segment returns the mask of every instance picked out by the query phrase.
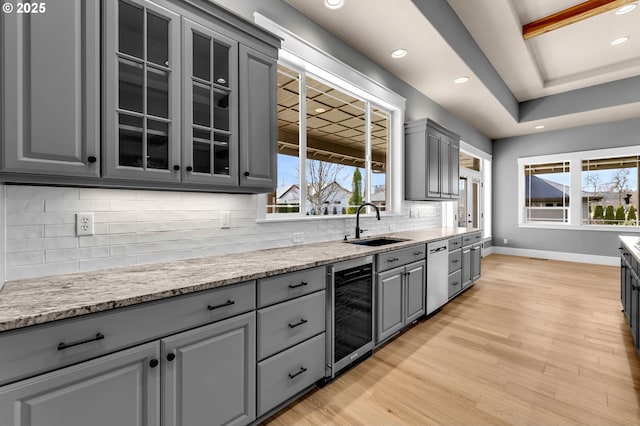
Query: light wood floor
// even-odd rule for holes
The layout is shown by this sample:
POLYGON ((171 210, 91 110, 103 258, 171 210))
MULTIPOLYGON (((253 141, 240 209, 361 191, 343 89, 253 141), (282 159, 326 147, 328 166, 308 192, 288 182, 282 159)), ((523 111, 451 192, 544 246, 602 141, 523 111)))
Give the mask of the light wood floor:
POLYGON ((376 352, 368 359, 321 389, 316 390, 267 422, 272 425, 401 425, 503 425, 640 425, 640 366, 619 300, 619 268, 566 262, 539 260, 493 254, 483 259, 482 279, 431 319, 419 323, 376 352))

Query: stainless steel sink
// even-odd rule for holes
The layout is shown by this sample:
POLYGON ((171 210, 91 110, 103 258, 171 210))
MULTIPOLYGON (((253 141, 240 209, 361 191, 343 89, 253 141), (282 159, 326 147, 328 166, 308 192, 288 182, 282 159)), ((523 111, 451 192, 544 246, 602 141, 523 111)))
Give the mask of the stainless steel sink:
POLYGON ((381 246, 400 242, 409 241, 406 239, 395 238, 385 237, 381 237, 379 238, 375 238, 362 240, 358 240, 346 241, 349 243, 358 245, 371 246, 381 246))

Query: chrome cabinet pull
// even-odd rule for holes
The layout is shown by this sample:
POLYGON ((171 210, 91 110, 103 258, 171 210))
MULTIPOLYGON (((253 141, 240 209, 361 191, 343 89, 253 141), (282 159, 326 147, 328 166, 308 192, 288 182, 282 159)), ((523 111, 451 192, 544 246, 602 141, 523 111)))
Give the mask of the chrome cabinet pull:
POLYGON ((308 283, 303 281, 302 280, 299 284, 293 285, 290 284, 289 287, 291 289, 293 289, 301 287, 308 285, 308 283))
POLYGON ((105 336, 101 333, 97 333, 94 337, 78 341, 72 343, 68 343, 60 342, 58 345, 57 350, 59 351, 72 347, 84 344, 101 340, 105 338, 105 336))

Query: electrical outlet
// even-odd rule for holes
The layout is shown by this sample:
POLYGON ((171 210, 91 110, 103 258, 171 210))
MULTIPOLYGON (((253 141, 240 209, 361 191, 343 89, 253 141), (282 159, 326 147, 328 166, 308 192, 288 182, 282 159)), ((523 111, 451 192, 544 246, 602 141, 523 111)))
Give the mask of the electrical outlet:
POLYGON ((295 243, 299 243, 299 244, 303 243, 304 239, 304 233, 302 232, 298 232, 296 233, 292 233, 292 242, 295 243))
POLYGON ((76 213, 76 235, 81 236, 94 235, 94 213, 76 213))
POLYGON ((504 244, 507 245, 508 244, 508 240, 506 237, 504 240, 504 244))
POLYGON ((231 221, 230 215, 230 211, 221 211, 220 214, 220 228, 222 229, 226 229, 230 228, 230 219, 231 221))

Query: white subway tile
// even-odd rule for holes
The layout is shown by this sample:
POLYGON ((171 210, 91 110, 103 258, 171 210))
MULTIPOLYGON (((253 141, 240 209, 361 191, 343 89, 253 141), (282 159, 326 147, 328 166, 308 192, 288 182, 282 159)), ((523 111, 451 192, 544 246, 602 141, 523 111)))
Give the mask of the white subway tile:
POLYGON ((107 211, 109 210, 109 200, 45 200, 45 211, 49 212, 64 211, 76 212, 80 211, 84 212, 107 211))
POLYGON ((109 257, 94 259, 87 259, 79 260, 79 268, 80 272, 88 271, 92 271, 111 268, 123 267, 136 265, 138 263, 136 256, 124 256, 120 257, 109 257))
POLYGON ((7 268, 7 280, 13 280, 63 274, 78 272, 78 261, 73 262, 55 263, 49 264, 33 265, 13 267, 7 268))
POLYGON ((14 185, 6 185, 6 189, 7 199, 24 200, 34 200, 57 199, 79 199, 79 188, 56 187, 38 186, 14 185))
POLYGON ((6 220, 8 226, 19 225, 38 225, 71 223, 75 223, 75 213, 69 212, 49 212, 47 213, 17 212, 7 213, 6 220))
POLYGON ((76 228, 75 224, 52 224, 44 225, 44 236, 48 238, 49 237, 76 237, 76 228))
POLYGON ((33 251, 44 250, 62 249, 69 248, 74 248, 78 246, 78 242, 76 237, 58 237, 54 238, 36 238, 12 240, 7 240, 7 253, 13 253, 33 251))
POLYGON ((8 201, 6 207, 6 211, 10 213, 37 212, 45 212, 45 200, 17 200, 13 199, 8 201))
POLYGON ((6 237, 8 240, 15 239, 41 238, 45 236, 45 225, 31 225, 27 226, 6 226, 6 237))
POLYGON ((79 248, 59 250, 47 250, 45 253, 45 258, 47 263, 71 261, 72 260, 77 260, 99 258, 105 258, 109 256, 109 247, 89 247, 87 248, 79 248))
POLYGON ((91 188, 79 188, 79 198, 82 200, 135 200, 137 196, 137 191, 133 190, 121 189, 113 189, 91 188))
POLYGON ((85 236, 79 239, 79 247, 95 247, 102 246, 107 247, 115 245, 120 245, 133 244, 136 242, 137 238, 136 234, 117 234, 113 235, 109 234, 110 235, 101 235, 85 236))
POLYGON ((6 256, 7 267, 14 267, 26 265, 34 265, 41 264, 45 263, 45 257, 43 251, 34 251, 36 252, 14 253, 8 253, 6 256))

